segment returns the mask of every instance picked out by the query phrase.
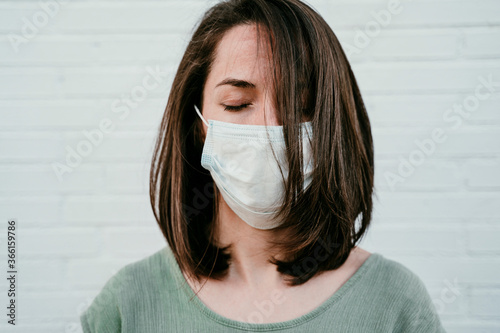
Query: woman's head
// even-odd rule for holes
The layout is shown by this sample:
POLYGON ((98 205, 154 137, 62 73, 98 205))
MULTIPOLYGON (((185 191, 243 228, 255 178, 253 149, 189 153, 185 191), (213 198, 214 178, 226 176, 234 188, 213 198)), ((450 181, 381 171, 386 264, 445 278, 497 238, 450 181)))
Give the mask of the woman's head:
POLYGON ((278 215, 285 222, 278 228, 290 234, 287 239, 276 244, 286 255, 286 260, 273 260, 279 271, 292 276, 292 284, 301 284, 318 272, 339 267, 367 229, 371 218, 373 182, 373 148, 369 120, 353 73, 337 38, 320 15, 299 0, 229 0, 216 5, 206 13, 189 43, 174 80, 161 126, 151 169, 151 201, 158 223, 183 270, 197 277, 225 275, 231 248, 219 249, 214 238, 219 194, 210 174, 200 166, 200 161, 206 129, 194 110, 194 105, 198 106, 205 118, 250 125, 282 125, 287 149, 288 176, 285 182, 285 198, 278 215), (303 120, 311 120, 313 128, 312 154, 316 168, 310 186, 303 192, 302 156, 299 129, 303 120))
POLYGON ((235 26, 228 30, 222 37, 217 45, 204 86, 201 103, 203 114, 205 118, 233 123, 259 125, 281 125, 275 110, 273 95, 273 82, 268 79, 272 77, 271 55, 266 39, 259 38, 258 25, 249 23, 235 26))

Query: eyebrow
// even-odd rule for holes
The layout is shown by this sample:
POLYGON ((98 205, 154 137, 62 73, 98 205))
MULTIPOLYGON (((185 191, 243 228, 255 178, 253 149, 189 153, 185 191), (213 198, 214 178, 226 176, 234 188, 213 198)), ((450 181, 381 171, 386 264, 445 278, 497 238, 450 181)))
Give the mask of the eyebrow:
POLYGON ((233 78, 227 78, 216 85, 216 88, 220 86, 227 85, 229 85, 240 88, 247 88, 245 89, 252 88, 256 88, 255 84, 252 83, 247 81, 235 79, 233 78))

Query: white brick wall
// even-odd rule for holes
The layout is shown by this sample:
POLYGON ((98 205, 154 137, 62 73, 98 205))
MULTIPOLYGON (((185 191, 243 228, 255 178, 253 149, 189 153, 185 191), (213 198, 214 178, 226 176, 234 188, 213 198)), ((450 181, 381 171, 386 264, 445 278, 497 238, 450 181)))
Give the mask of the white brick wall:
MULTIPOLYGON (((193 27, 204 10, 215 1, 129 0, 76 0, 52 9, 54 16, 44 23, 42 5, 36 0, 5 0, 0 3, 0 196, 1 259, 4 264, 6 219, 18 218, 19 252, 19 292, 18 327, 12 329, 2 319, 0 327, 1 332, 79 332, 79 316, 111 275, 124 265, 144 257, 165 245, 152 215, 148 200, 148 166, 154 138, 164 107, 172 78, 193 27), (84 131, 96 131, 105 118, 111 128, 71 172, 63 174, 61 183, 50 165, 54 162, 65 163, 68 147, 75 149, 85 138, 84 131), (157 67, 163 73, 156 81, 155 88, 147 91, 146 99, 126 108, 126 100, 157 67), (13 47, 8 38, 13 34, 22 35, 22 29, 28 33, 26 42, 13 47), (23 26, 36 20, 43 26, 32 31, 23 26)), ((500 86, 463 115, 453 113, 453 107, 471 102, 482 77, 500 83, 500 0, 395 0, 310 0, 335 31, 347 52, 369 110, 375 138, 377 202, 372 227, 361 246, 405 264, 424 280, 449 332, 500 332, 500 86), (442 131, 443 142, 435 142, 431 153, 423 154, 414 141, 429 141, 435 129, 442 131), (400 174, 401 162, 419 165, 400 174), (388 174, 401 178, 394 184, 387 182, 388 174), (442 294, 457 296, 450 302, 443 301, 442 294), (450 285, 458 287, 456 294, 451 294, 450 285), (368 39, 360 33, 370 28, 368 39), (394 14, 383 16, 390 9, 394 14)), ((1 278, 0 289, 5 290, 5 280, 1 278)), ((43 5, 57 0, 42 0, 43 5)))

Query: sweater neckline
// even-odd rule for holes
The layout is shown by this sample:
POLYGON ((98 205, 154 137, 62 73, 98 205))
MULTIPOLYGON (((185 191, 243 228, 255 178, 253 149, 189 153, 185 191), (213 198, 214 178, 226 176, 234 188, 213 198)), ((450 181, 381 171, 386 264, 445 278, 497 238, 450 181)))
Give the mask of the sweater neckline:
POLYGON ((344 294, 354 287, 358 282, 372 267, 376 265, 382 255, 373 252, 349 279, 334 292, 331 296, 318 306, 307 313, 296 318, 285 321, 270 323, 250 323, 238 321, 221 315, 211 309, 199 298, 186 280, 170 248, 166 246, 163 251, 170 265, 168 266, 173 274, 178 287, 184 290, 184 294, 187 298, 187 301, 193 301, 199 310, 206 316, 217 323, 225 326, 241 330, 260 332, 277 330, 289 328, 297 326, 309 321, 315 318, 323 313, 334 304, 341 300, 344 294))

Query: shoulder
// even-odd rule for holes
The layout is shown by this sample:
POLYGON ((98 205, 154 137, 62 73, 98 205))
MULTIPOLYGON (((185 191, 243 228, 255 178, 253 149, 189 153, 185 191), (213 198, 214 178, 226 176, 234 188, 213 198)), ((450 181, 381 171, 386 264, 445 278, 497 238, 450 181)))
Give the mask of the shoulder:
POLYGON ((158 277, 169 271, 166 260, 165 261, 167 248, 165 247, 160 250, 142 259, 128 264, 123 267, 106 282, 101 292, 106 291, 122 295, 127 292, 134 291, 139 286, 147 287, 152 284, 158 283, 158 277))
POLYGON ((167 247, 163 247, 162 249, 140 260, 128 264, 119 270, 112 279, 116 280, 115 284, 121 284, 122 287, 127 285, 127 284, 139 281, 144 284, 157 282, 160 275, 164 274, 164 272, 169 270, 166 259, 167 247))
POLYGON ((370 288, 387 311, 392 312, 395 322, 396 331, 405 332, 444 332, 443 328, 431 297, 424 283, 419 276, 402 263, 389 259, 378 253, 371 254, 371 269, 367 271, 366 281, 370 286, 370 288))
POLYGON ((352 269, 364 276, 363 280, 369 283, 372 288, 376 288, 381 292, 394 296, 404 297, 404 295, 411 296, 418 296, 421 292, 426 290, 422 280, 412 271, 404 265, 394 260, 392 260, 379 253, 371 253, 357 246, 350 257, 352 269))
POLYGON ((119 332, 121 329, 123 313, 126 313, 130 303, 136 302, 156 290, 155 284, 160 283, 159 276, 165 276, 164 272, 168 270, 165 258, 167 247, 164 248, 140 260, 130 263, 123 267, 116 273, 112 277, 108 279, 89 307, 81 314, 80 319, 82 326, 84 332, 119 332))
POLYGON ((405 265, 397 261, 387 258, 381 254, 375 253, 375 258, 376 264, 373 272, 377 281, 377 285, 383 288, 385 293, 402 300, 418 300, 424 298, 426 301, 429 296, 425 284, 417 274, 405 265))

